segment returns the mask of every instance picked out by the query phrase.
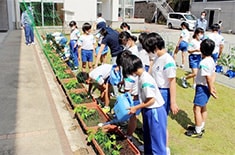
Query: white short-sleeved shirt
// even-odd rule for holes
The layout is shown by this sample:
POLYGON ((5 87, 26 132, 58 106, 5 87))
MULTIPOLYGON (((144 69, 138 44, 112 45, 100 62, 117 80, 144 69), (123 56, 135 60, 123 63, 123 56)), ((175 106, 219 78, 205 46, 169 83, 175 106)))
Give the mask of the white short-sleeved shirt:
POLYGON ((147 98, 155 98, 155 103, 150 106, 146 108, 152 108, 161 107, 164 103, 164 102, 163 98, 155 81, 151 75, 145 71, 144 71, 140 77, 139 75, 138 89, 139 87, 139 94, 140 102, 145 102, 147 98))
POLYGON ((167 53, 164 54, 164 55, 155 58, 153 63, 152 70, 151 74, 155 80, 159 88, 169 88, 169 82, 168 78, 175 78, 176 76, 176 65, 174 59, 167 53))
POLYGON ((211 33, 207 35, 207 37, 215 42, 215 47, 213 53, 213 54, 218 53, 219 53, 219 49, 220 45, 224 45, 224 37, 221 35, 217 33, 211 33))
MULTIPOLYGON (((201 40, 194 39, 193 38, 189 44, 188 49, 189 50, 200 50, 200 48, 201 40)), ((191 53, 192 54, 201 54, 201 52, 197 52, 199 51, 191 53)))
POLYGON ((203 59, 202 59, 199 65, 199 68, 195 81, 197 85, 202 85, 207 86, 207 83, 205 75, 206 76, 212 76, 215 72, 215 63, 212 57, 207 57, 203 59))
POLYGON ((106 24, 106 20, 104 18, 100 17, 99 16, 96 20, 96 24, 100 23, 101 22, 105 22, 106 24))
POLYGON ((76 27, 75 29, 71 31, 70 36, 70 40, 78 40, 80 36, 80 33, 78 29, 76 27))
POLYGON ((138 52, 139 57, 141 60, 144 66, 145 65, 150 66, 150 59, 148 53, 146 51, 146 49, 145 51, 142 47, 140 50, 139 48, 139 54, 138 52))
POLYGON ((139 57, 138 52, 139 54, 137 45, 135 45, 133 46, 128 48, 129 52, 130 50, 132 54, 137 56, 138 57, 139 57))
POLYGON ((87 35, 81 35, 78 41, 78 45, 81 46, 82 49, 87 50, 93 50, 94 46, 94 45, 96 42, 95 37, 91 34, 87 35))
POLYGON ((70 48, 67 44, 64 48, 64 53, 65 57, 68 57, 66 58, 70 57, 70 48))
POLYGON ((89 73, 89 77, 93 80, 95 81, 100 85, 102 85, 105 81, 110 75, 112 69, 112 65, 110 64, 105 64, 101 65, 94 69, 89 73))
POLYGON ((132 96, 133 94, 134 96, 138 95, 138 76, 133 76, 131 75, 126 78, 124 78, 124 82, 125 86, 124 89, 130 92, 132 96))
POLYGON ((181 32, 181 35, 179 36, 181 36, 183 41, 188 42, 189 42, 190 34, 188 30, 187 29, 183 29, 181 32))

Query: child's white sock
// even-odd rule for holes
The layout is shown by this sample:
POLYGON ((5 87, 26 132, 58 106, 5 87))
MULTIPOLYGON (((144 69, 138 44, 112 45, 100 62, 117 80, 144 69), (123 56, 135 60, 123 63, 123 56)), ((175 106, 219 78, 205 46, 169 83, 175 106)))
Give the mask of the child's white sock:
POLYGON ((197 133, 201 133, 201 126, 195 126, 195 129, 197 133))

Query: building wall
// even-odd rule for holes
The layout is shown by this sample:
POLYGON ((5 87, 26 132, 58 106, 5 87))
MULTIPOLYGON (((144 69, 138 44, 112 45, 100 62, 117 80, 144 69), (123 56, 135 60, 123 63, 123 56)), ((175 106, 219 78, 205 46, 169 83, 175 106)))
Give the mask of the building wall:
POLYGON ((207 13, 207 19, 209 22, 210 12, 212 10, 214 10, 214 16, 213 23, 215 23, 219 21, 220 20, 223 22, 222 27, 222 31, 225 32, 231 32, 235 33, 235 22, 234 18, 235 8, 235 2, 233 1, 224 1, 222 2, 201 2, 192 2, 191 8, 191 12, 198 17, 200 17, 200 13, 205 10, 207 13))
POLYGON ((65 24, 68 25, 68 23, 72 20, 78 21, 80 23, 87 22, 91 22, 95 21, 97 14, 97 0, 85 0, 87 1, 81 0, 65 0, 64 2, 65 20, 65 24))

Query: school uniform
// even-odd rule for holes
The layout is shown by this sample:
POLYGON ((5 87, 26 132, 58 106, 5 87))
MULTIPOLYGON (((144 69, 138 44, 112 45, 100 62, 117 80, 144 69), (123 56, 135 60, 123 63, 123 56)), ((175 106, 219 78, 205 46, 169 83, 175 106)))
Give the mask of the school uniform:
POLYGON ((198 72, 195 80, 196 84, 196 88, 194 100, 193 102, 194 104, 202 107, 206 105, 210 97, 210 92, 208 87, 206 77, 204 76, 213 76, 211 75, 215 74, 215 63, 212 57, 207 57, 203 59, 202 59, 200 63, 198 72))
POLYGON ((146 50, 144 50, 142 46, 139 46, 138 48, 139 54, 138 52, 139 57, 141 60, 145 69, 145 71, 149 72, 148 71, 150 66, 150 59, 148 53, 147 54, 146 50))
POLYGON ((170 111, 170 89, 169 91, 170 84, 168 79, 171 78, 175 78, 176 76, 176 65, 174 60, 170 54, 166 53, 159 57, 156 57, 153 62, 152 70, 151 74, 155 80, 160 91, 165 102, 164 106, 167 113, 168 115, 170 111))
POLYGON ((106 82, 107 82, 107 80, 109 77, 111 72, 112 66, 111 64, 105 64, 101 65, 94 69, 89 73, 89 77, 100 85, 101 85, 106 82))
POLYGON ((154 98, 155 100, 154 104, 152 104, 152 105, 142 109, 143 120, 144 136, 144 150, 145 154, 166 154, 166 135, 167 119, 167 115, 165 110, 163 106, 164 105, 164 101, 159 90, 155 81, 152 76, 148 73, 143 71, 142 75, 139 76, 139 80, 138 84, 139 88, 139 95, 141 103, 144 101, 148 98, 154 98))
POLYGON ((179 45, 179 50, 181 50, 183 52, 187 52, 188 44, 190 36, 189 31, 187 29, 183 29, 181 32, 180 38, 181 36, 182 38, 182 39, 179 45))
POLYGON ((79 64, 78 59, 78 46, 76 46, 74 45, 78 43, 77 42, 80 36, 80 33, 78 29, 76 27, 75 29, 71 31, 70 36, 70 48, 73 62, 75 67, 78 68, 79 64))
POLYGON ((81 54, 82 62, 93 62, 93 52, 94 46, 96 42, 96 41, 93 35, 91 34, 87 35, 83 35, 79 38, 78 45, 81 46, 81 54))
MULTIPOLYGON (((199 68, 199 64, 201 60, 201 52, 197 52, 199 51, 195 52, 194 52, 189 55, 189 67, 192 68, 199 68)), ((201 40, 193 39, 192 40, 189 44, 189 50, 193 50, 198 49, 196 50, 200 49, 201 40)))
POLYGON ((207 37, 212 40, 214 41, 215 45, 215 46, 214 50, 212 54, 212 58, 213 58, 215 62, 217 62, 219 54, 220 45, 224 45, 224 37, 221 35, 217 33, 209 33, 207 37))

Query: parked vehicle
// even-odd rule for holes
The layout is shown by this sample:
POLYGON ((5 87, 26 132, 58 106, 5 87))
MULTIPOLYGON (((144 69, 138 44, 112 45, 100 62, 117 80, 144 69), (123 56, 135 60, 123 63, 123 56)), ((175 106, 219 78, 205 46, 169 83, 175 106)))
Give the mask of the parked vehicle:
POLYGON ((181 23, 184 22, 188 23, 189 24, 189 28, 190 30, 194 30, 195 25, 196 21, 197 18, 193 15, 189 13, 173 12, 172 12, 168 14, 167 23, 168 28, 181 28, 181 23))

